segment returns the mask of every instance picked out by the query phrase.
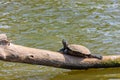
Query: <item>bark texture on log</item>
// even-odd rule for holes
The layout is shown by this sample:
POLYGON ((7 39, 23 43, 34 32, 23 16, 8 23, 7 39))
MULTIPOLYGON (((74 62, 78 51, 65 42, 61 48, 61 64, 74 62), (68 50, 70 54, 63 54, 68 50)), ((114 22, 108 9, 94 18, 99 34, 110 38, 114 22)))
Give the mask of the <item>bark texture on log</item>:
POLYGON ((60 54, 62 53, 47 50, 31 48, 18 45, 13 44, 11 43, 7 40, 7 36, 4 34, 0 34, 0 60, 15 62, 27 63, 32 64, 43 65, 56 67, 60 68, 73 69, 80 69, 97 68, 101 68, 116 67, 120 67, 120 55, 102 56, 104 57, 100 60, 95 58, 81 58, 77 57, 64 54, 60 54))

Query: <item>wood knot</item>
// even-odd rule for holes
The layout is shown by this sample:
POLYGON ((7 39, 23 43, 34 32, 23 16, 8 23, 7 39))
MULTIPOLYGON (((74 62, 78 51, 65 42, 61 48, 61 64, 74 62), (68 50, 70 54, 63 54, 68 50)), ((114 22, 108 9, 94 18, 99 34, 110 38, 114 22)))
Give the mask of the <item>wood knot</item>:
POLYGON ((35 56, 31 54, 26 57, 28 59, 33 59, 34 57, 35 56))
POLYGON ((29 56, 32 58, 35 56, 31 55, 29 56))

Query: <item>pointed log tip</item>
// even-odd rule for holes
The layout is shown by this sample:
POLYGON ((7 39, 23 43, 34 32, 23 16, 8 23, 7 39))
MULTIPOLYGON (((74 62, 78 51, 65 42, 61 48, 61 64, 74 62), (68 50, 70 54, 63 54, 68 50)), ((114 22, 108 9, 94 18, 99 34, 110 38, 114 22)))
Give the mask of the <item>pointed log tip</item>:
POLYGON ((0 34, 0 45, 9 45, 10 43, 8 39, 7 40, 7 35, 5 34, 0 34))
POLYGON ((0 34, 0 41, 5 40, 7 40, 7 38, 6 34, 0 34))

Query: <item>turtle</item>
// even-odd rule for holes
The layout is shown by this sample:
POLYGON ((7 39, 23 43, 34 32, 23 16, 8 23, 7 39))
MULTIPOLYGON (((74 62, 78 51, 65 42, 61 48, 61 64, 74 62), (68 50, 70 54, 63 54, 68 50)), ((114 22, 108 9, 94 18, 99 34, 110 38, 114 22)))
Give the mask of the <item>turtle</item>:
POLYGON ((93 58, 102 59, 102 56, 100 55, 91 54, 90 50, 86 47, 81 45, 73 44, 68 44, 67 41, 63 40, 65 39, 62 40, 63 48, 58 51, 64 54, 67 54, 73 56, 81 57, 86 58, 93 58))

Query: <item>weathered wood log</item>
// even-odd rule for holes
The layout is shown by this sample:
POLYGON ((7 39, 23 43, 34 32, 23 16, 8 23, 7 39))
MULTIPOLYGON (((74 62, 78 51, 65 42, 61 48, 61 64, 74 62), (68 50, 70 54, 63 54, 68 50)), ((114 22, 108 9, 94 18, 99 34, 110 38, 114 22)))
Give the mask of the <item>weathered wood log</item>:
POLYGON ((56 67, 60 68, 73 69, 80 69, 97 68, 101 68, 116 67, 120 67, 120 55, 116 55, 104 56, 103 57, 101 60, 94 58, 81 58, 77 57, 64 54, 60 54, 62 53, 47 50, 31 48, 18 45, 13 44, 9 42, 6 35, 4 34, 0 34, 0 60, 15 62, 27 63, 32 64, 43 65, 56 67))

